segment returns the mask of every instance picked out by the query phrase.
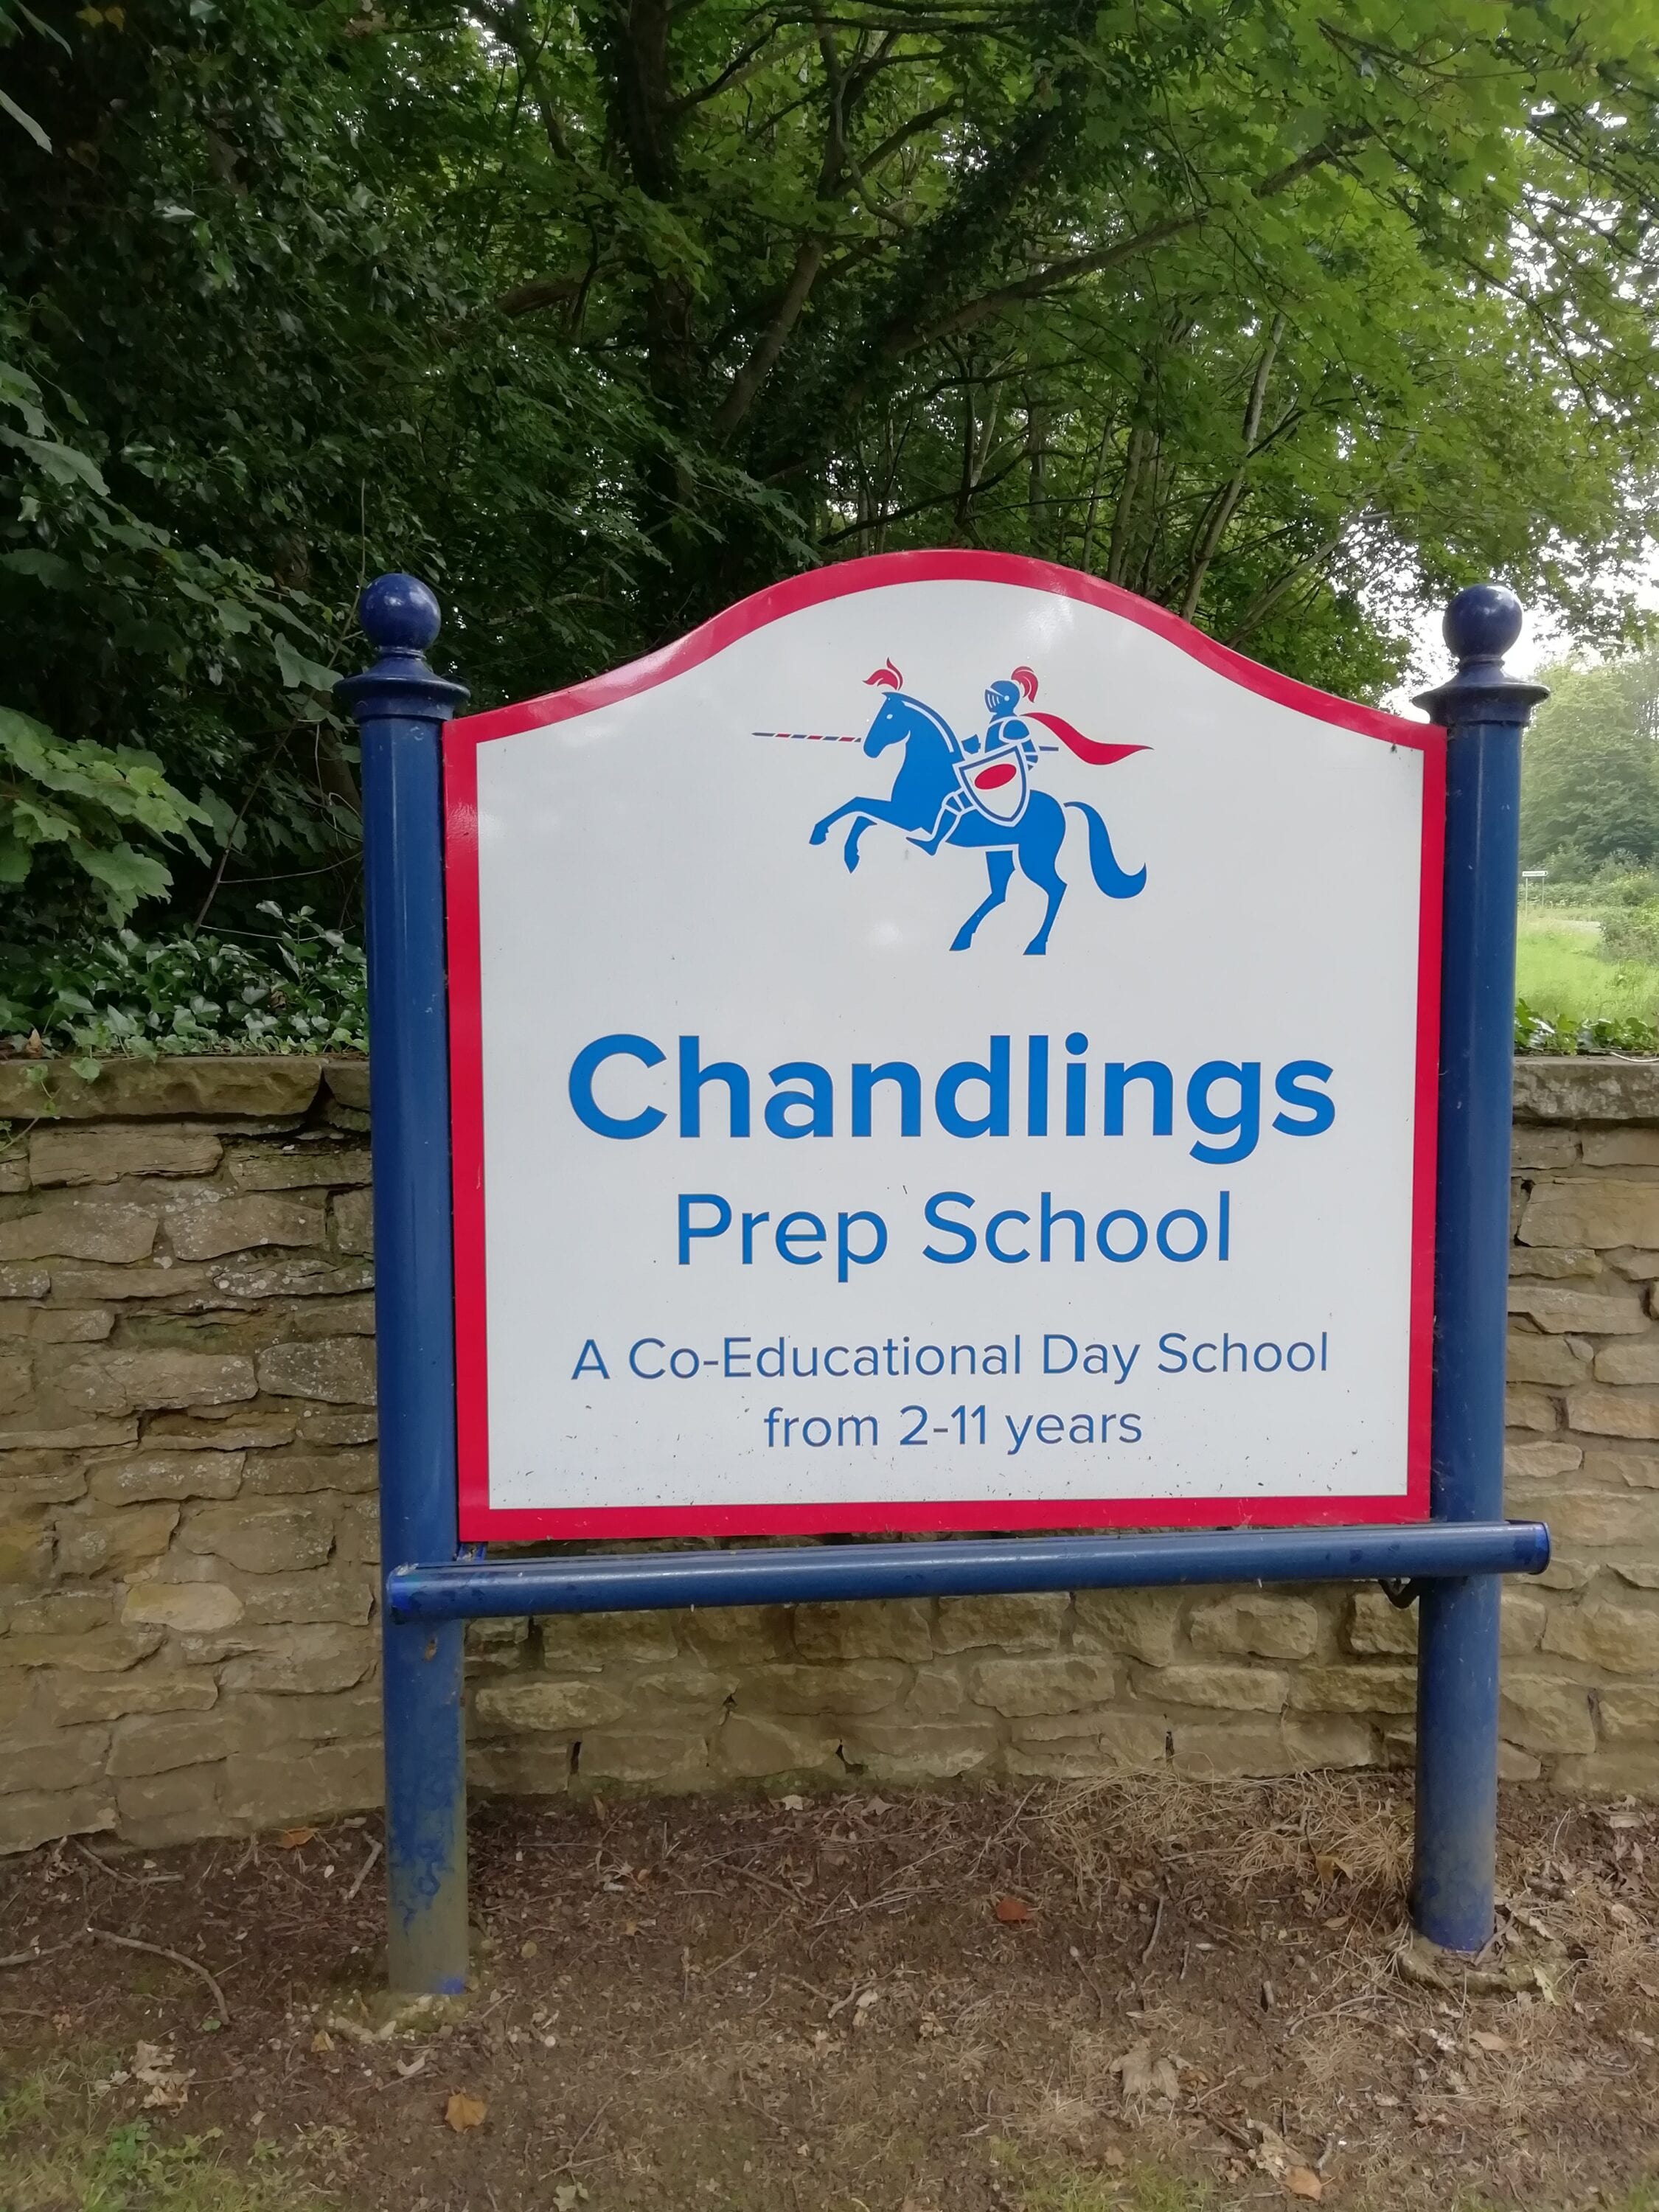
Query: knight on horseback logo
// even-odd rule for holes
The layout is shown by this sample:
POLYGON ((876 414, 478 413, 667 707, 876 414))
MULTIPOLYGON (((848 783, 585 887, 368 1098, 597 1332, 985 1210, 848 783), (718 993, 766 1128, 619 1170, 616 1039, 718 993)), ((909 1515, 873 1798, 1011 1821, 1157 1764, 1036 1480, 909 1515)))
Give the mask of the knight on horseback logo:
MULTIPOLYGON (((1093 807, 1078 800, 1061 803, 1032 783, 1042 755, 1065 749, 1091 766, 1107 766, 1148 749, 1141 744, 1106 744, 1090 739, 1062 717, 1036 709, 1037 677, 1024 665, 988 686, 984 694, 988 719, 983 733, 958 737, 939 711, 904 690, 902 674, 890 659, 865 680, 884 695, 861 744, 872 759, 893 745, 901 748, 901 766, 888 796, 857 795, 815 823, 809 842, 822 846, 837 823, 849 823, 842 849, 848 871, 858 868, 861 838, 875 824, 892 826, 930 858, 947 847, 983 850, 989 883, 988 895, 957 932, 951 949, 968 950, 982 920, 1004 902, 1017 868, 1046 894, 1046 914, 1026 952, 1042 955, 1066 888, 1056 866, 1066 831, 1066 809, 1079 814, 1087 827, 1090 869, 1099 891, 1113 900, 1135 897, 1146 885, 1146 868, 1126 872, 1115 860, 1106 824, 1093 807)), ((757 732, 757 735, 823 739, 819 732, 757 732)))

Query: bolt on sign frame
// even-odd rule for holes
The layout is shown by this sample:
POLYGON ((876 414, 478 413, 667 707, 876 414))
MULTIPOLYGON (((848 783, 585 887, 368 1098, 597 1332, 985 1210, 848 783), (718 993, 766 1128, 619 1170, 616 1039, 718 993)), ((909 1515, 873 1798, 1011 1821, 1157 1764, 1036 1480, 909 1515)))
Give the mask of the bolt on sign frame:
MULTIPOLYGON (((463 1987, 468 1966, 462 1701, 464 1624, 525 1613, 1177 1584, 1375 1580, 1420 1601, 1413 1914, 1431 1941, 1472 1953, 1493 1928, 1499 1577, 1548 1563, 1547 1528, 1504 1521, 1501 1500, 1520 734, 1543 689, 1505 674, 1522 610, 1501 587, 1473 586, 1444 620, 1457 672, 1420 702, 1434 725, 1408 724, 1325 696, 1245 661, 1170 615, 1095 580, 1046 564, 987 554, 912 554, 854 561, 773 587, 663 653, 549 699, 455 722, 465 694, 424 659, 440 627, 432 592, 415 578, 384 575, 367 588, 359 615, 378 659, 339 687, 361 726, 372 1039, 390 1980, 418 1993, 463 1987), (766 1369, 752 1316, 830 1328, 861 1297, 863 1319, 842 1333, 875 1334, 865 1282, 881 1260, 928 1334, 998 1333, 985 1374, 1071 1372, 1079 1346, 1065 1328, 998 1327, 1012 1268, 1072 1235, 1085 1259, 1085 1221, 1042 1195, 1042 1244, 1027 1209, 975 1212, 975 1199, 946 1190, 927 1202, 937 1243, 900 1251, 899 1195, 914 1158, 870 1143, 858 1158, 889 1165, 879 1207, 741 1215, 718 1189, 672 1193, 717 1170, 678 1167, 696 1148, 635 1142, 670 1130, 665 1048, 635 1030, 597 1036, 568 1066, 532 1065, 481 956, 538 962, 562 992, 575 963, 629 969, 659 1029, 690 1019, 684 981, 702 940, 746 960, 750 939, 781 933, 780 908, 804 902, 820 1012, 844 1048, 868 1050, 894 944, 908 944, 904 1006, 954 1041, 978 998, 951 1003, 960 976, 989 1001, 1018 982, 1018 1045, 998 1036, 939 1076, 932 1108, 946 1135, 1031 1139, 1103 1125, 1083 1034, 1045 1006, 1081 964, 1006 959, 1015 912, 1045 913, 1027 951, 1042 954, 1066 888, 1054 863, 1066 818, 1042 785, 1096 793, 1085 771, 1142 753, 1172 752, 1143 825, 1181 818, 1188 885, 1226 866, 1202 848, 1203 822, 1253 807, 1237 777, 1246 738, 1290 747, 1278 757, 1274 857, 1282 875, 1301 857, 1322 905, 1264 905, 1255 940, 1282 957, 1311 932, 1363 943, 1337 917, 1344 887, 1312 866, 1329 823, 1349 827, 1341 868, 1375 889, 1413 946, 1374 971, 1393 978, 1392 1069, 1352 1026, 1335 1031, 1385 1098, 1367 1123, 1371 1151, 1283 1143, 1243 1166, 1273 1103, 1285 1138, 1330 1131, 1332 1066, 1286 1060, 1270 1103, 1246 1114, 1248 1084, 1274 1083, 1272 1062, 1201 1062, 1186 1091, 1191 1156, 1239 1187, 1156 1179, 1097 1223, 1087 1291, 1045 1293, 1045 1321, 1097 1310, 1103 1280, 1151 1256, 1149 1222, 1164 1194, 1188 1199, 1156 1224, 1162 1286, 1227 1264, 1228 1310, 1284 1291, 1261 1254, 1277 1239, 1339 1285, 1289 1348, 1257 1340, 1310 1382, 1352 1346, 1344 1381, 1325 1390, 1326 1428, 1284 1374, 1262 1434, 1268 1474, 1251 1472, 1234 1401, 1188 1420, 1191 1404, 1154 1377, 1215 1373, 1218 1346, 1176 1331, 1141 1383, 1158 1409, 1120 1417, 1112 1461, 1103 1419, 1084 1476, 1009 1473, 1037 1416, 963 1407, 934 1424, 911 1396, 910 1340, 863 1346, 866 1376, 908 1378, 866 1419, 871 1449, 854 1468, 775 1448, 828 1419, 791 1417, 744 1385, 766 1369), (615 824, 634 799, 669 821, 665 794, 708 827, 732 811, 751 836, 666 911, 678 934, 660 963, 633 830, 615 824), (910 1541, 487 1559, 484 1543, 526 1538, 909 1533, 910 1541), (933 960, 933 886, 947 880, 924 863, 940 845, 984 848, 992 891, 933 960), (668 1249, 657 1255, 649 1295, 685 1328, 632 1341, 610 1255, 640 1249, 647 1206, 668 1249), (535 1150, 495 1094, 571 1101, 577 1169, 538 1185, 535 1150), (799 720, 817 697, 845 726, 860 706, 872 715, 863 753, 903 764, 890 795, 857 794, 879 772, 799 720), (962 734, 958 665, 969 651, 1014 663, 987 688, 984 734, 962 734), (810 806, 777 798, 799 761, 823 792, 854 793, 813 831, 821 846, 832 826, 845 853, 810 854, 810 806), (866 828, 906 834, 872 842, 884 921, 854 921, 848 878, 866 828), (538 1286, 515 1215, 576 1254, 538 1286), (517 852, 530 905, 501 902, 480 843, 517 852), (703 1356, 684 1340, 724 1300, 745 1329, 703 1356), (1069 719, 1112 713, 1135 744, 1103 744, 1069 719), (595 783, 592 761, 621 731, 626 775, 595 783), (1094 1533, 943 1537, 943 1529, 1082 1527, 1094 1533), (528 781, 485 783, 478 755, 519 762, 528 781), (687 1390, 706 1368, 728 1384, 671 1402, 672 1368, 687 1390), (1347 1218, 1361 1266, 1343 1278, 1334 1232, 1347 1218), (917 1461, 874 1441, 944 1437, 917 1461), (878 610, 880 667, 854 667, 878 610), (1328 813, 1301 811, 1302 787, 1325 792, 1328 813), (1347 1407, 1351 1435, 1328 1426, 1332 1402, 1347 1407)), ((1125 866, 1085 797, 1067 850, 1074 904, 1060 927, 1116 959, 1086 878, 1112 901, 1135 899, 1147 879, 1125 866)), ((846 1105, 826 1065, 787 1062, 764 1117, 773 1138, 845 1130, 846 1105)), ((748 1133, 748 1072, 680 1037, 679 1136, 696 1138, 711 1079, 726 1113, 724 1134, 748 1133)), ((852 1132, 869 1139, 884 1076, 912 1139, 935 1065, 853 1067, 852 1132)), ((1152 1093, 1154 1134, 1169 1134, 1178 1079, 1161 1061, 1106 1066, 1106 1133, 1124 1131, 1127 1093, 1138 1075, 1152 1093)), ((1142 939, 1142 963, 1173 962, 1170 997, 1192 969, 1179 898, 1142 939)), ((680 865, 661 843, 649 858, 664 880, 680 865)), ((769 1161, 831 1155, 774 1144, 769 1161)), ((1067 1432, 1051 1412, 1036 1432, 1045 1444, 1067 1432)), ((1248 970, 1235 960, 1234 992, 1249 1006, 1248 970)))

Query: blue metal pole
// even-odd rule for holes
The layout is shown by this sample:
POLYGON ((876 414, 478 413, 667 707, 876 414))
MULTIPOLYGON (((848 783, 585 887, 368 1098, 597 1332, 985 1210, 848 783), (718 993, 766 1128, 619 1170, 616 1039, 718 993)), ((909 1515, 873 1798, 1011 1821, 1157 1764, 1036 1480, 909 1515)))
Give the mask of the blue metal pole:
MULTIPOLYGON (((1418 701, 1449 733, 1443 925, 1431 1513, 1443 1522, 1489 1522, 1501 1518, 1521 732, 1547 688, 1505 675, 1502 657, 1520 635, 1522 606, 1506 588, 1484 584, 1458 592, 1444 615, 1443 635, 1458 665, 1453 678, 1418 701)), ((1477 1953, 1493 1934, 1497 1797, 1500 1583, 1486 1573, 1425 1585, 1420 1601, 1413 1918, 1419 1933, 1448 1949, 1477 1953)))
MULTIPOLYGON (((423 657, 441 626, 437 599, 418 579, 398 573, 380 577, 362 593, 358 619, 380 654, 372 669, 338 685, 361 726, 369 1022, 373 1072, 372 1155, 375 1231, 381 1557, 388 1562, 452 1560, 458 1553, 447 998, 441 795, 441 727, 467 696, 462 687, 435 676, 423 657)), ((398 1992, 451 1994, 465 1988, 468 1952, 462 1675, 463 1621, 412 1624, 381 1606, 390 1986, 398 1992)))
POLYGON ((392 1565, 386 1576, 386 1601, 393 1613, 411 1620, 980 1594, 1014 1591, 1352 1579, 1403 1580, 1543 1571, 1550 1558, 1547 1532, 1538 1523, 1428 1523, 1342 1528, 884 1543, 686 1553, 596 1554, 443 1565, 392 1565))

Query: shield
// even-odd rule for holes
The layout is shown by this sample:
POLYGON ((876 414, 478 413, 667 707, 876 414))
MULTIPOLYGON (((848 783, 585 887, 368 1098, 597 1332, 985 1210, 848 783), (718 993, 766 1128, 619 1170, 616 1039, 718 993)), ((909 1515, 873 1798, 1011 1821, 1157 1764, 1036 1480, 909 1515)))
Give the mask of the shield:
POLYGON ((1028 797, 1027 769, 1024 751, 1017 746, 993 753, 977 762, 962 763, 959 770, 964 785, 977 808, 997 822, 1012 824, 1018 820, 1024 810, 1028 797))

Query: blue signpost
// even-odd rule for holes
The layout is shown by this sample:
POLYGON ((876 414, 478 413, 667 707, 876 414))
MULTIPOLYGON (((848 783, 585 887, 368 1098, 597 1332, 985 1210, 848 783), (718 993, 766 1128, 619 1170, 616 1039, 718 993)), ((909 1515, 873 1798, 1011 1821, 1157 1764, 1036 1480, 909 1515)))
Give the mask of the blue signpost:
POLYGON ((1431 1517, 1419 1524, 915 1542, 488 1560, 458 1544, 447 1012, 441 805, 441 726, 466 696, 425 663, 441 619, 435 598, 416 579, 393 574, 364 592, 359 617, 380 657, 340 688, 362 726, 374 1106, 390 1984, 403 1992, 460 1990, 468 1971, 461 1645, 467 1618, 545 1613, 1173 1584, 1369 1580, 1421 1586, 1415 1918, 1421 1933, 1453 1950, 1477 1951, 1492 1936, 1498 1735, 1498 1575, 1541 1571, 1550 1557, 1547 1529, 1502 1519, 1503 1392, 1519 734, 1542 688, 1504 676, 1501 658, 1518 633, 1522 611, 1511 593, 1490 585, 1460 592, 1445 619, 1458 673, 1423 701, 1449 731, 1431 1517))

